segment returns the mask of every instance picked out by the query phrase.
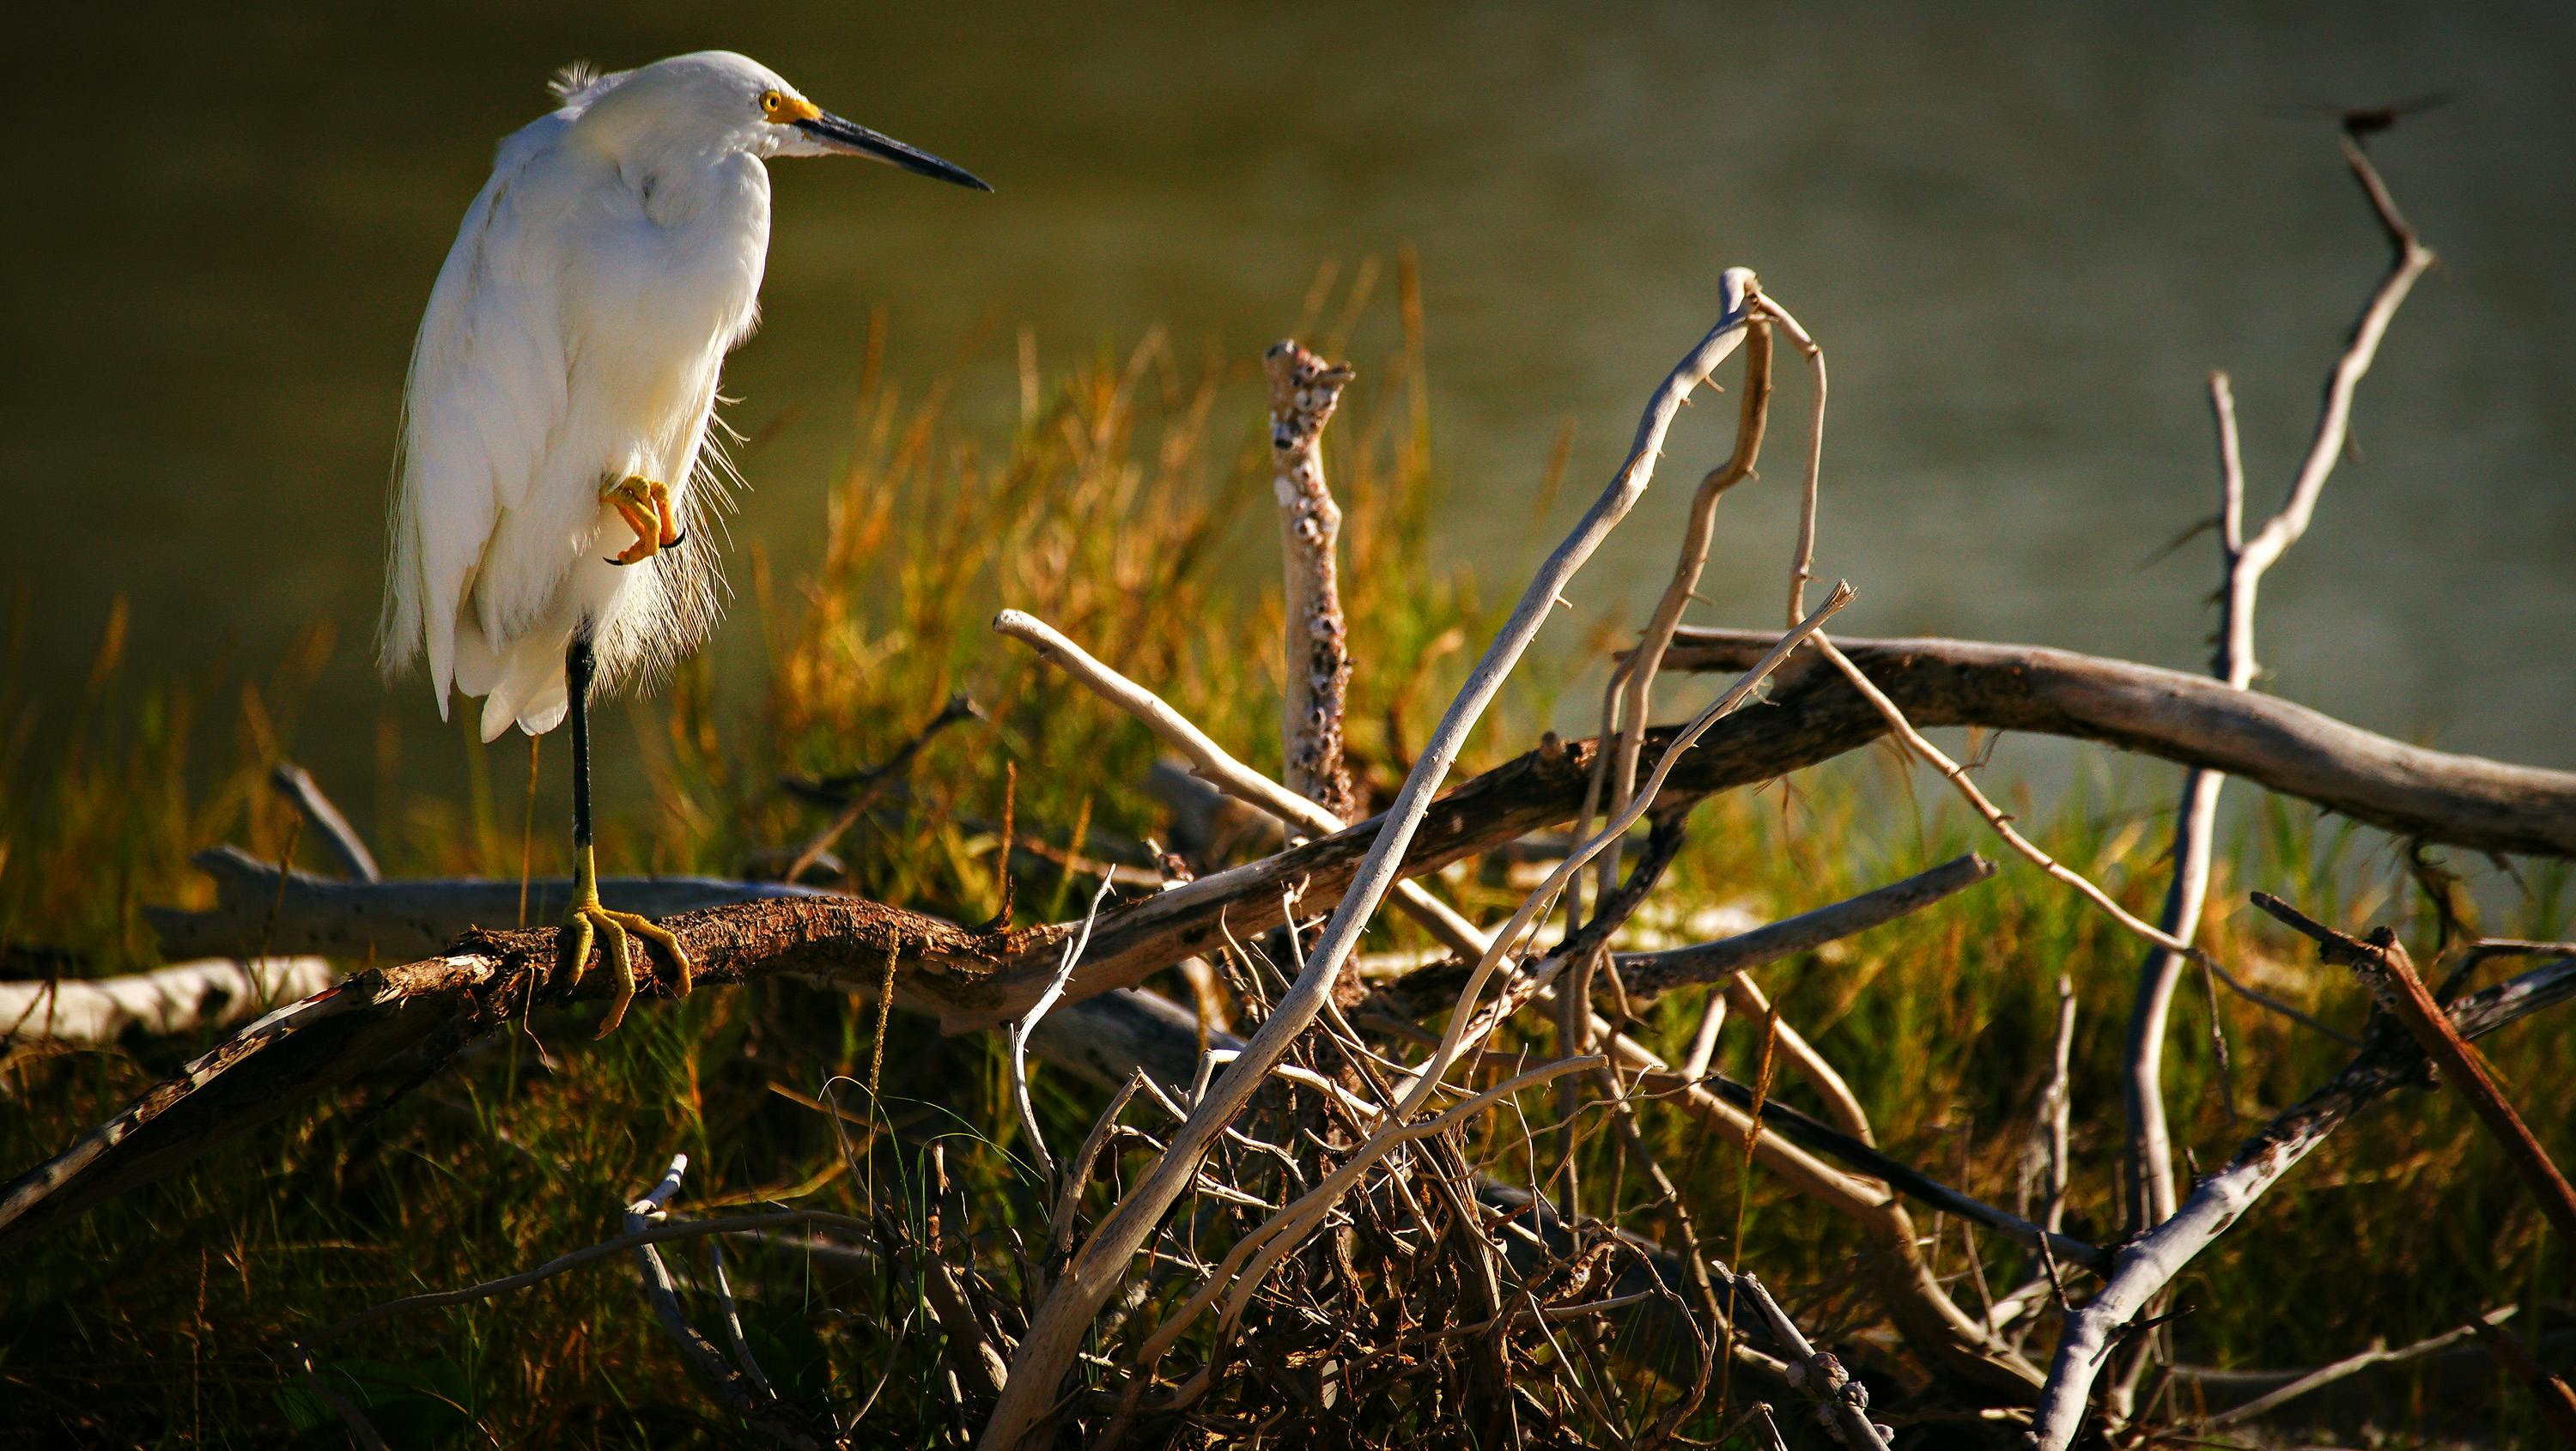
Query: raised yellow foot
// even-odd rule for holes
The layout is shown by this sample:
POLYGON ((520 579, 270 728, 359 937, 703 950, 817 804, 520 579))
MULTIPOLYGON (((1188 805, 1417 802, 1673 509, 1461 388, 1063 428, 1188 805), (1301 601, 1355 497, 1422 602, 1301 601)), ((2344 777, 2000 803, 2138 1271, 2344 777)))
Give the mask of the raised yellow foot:
POLYGON ((601 491, 601 500, 615 509, 635 534, 635 543, 606 562, 623 566, 643 562, 663 550, 678 547, 686 538, 677 525, 668 487, 664 483, 640 476, 629 476, 601 491))
POLYGON ((673 996, 687 997, 693 987, 693 963, 673 933, 641 915, 604 908, 597 893, 593 861, 586 849, 579 863, 574 899, 564 922, 570 938, 559 961, 570 963, 569 985, 577 985, 585 972, 595 936, 605 937, 603 956, 617 977, 618 990, 596 1035, 603 1038, 618 1027, 637 992, 637 979, 629 954, 629 932, 661 948, 674 966, 673 996))

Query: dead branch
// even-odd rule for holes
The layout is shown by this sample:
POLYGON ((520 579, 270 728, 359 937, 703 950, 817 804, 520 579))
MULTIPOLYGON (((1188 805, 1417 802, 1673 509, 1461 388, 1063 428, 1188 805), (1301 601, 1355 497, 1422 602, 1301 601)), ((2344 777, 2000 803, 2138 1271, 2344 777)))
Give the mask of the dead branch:
MULTIPOLYGON (((1639 644, 1614 668, 1601 733, 1613 746, 1596 759, 1597 786, 1606 787, 1603 809, 1614 814, 1626 806, 1634 792, 1651 712, 1651 691, 1686 606, 1695 595, 1709 556, 1717 507, 1724 494, 1753 474, 1766 431, 1771 384, 1772 337, 1769 325, 1758 323, 1747 330, 1745 365, 1735 441, 1728 460, 1705 475, 1691 501, 1673 574, 1640 634, 1639 644)), ((1619 881, 1622 851, 1615 841, 1598 861, 1594 896, 1607 899, 1619 881)), ((1572 988, 1560 1010, 1571 1014, 1591 1000, 1592 960, 1588 957, 1575 963, 1572 988)), ((1576 1017, 1570 1015, 1558 1025, 1571 1052, 1589 1050, 1576 1017)), ((1568 901, 1579 903, 1579 890, 1568 901)), ((1589 820, 1577 824, 1579 835, 1589 820)))
POLYGON ((2351 937, 2310 918, 2277 897, 2259 891, 2251 896, 2256 906, 2318 944, 2320 961, 2349 968, 2370 992, 2376 1006, 2403 1026, 2448 1084, 2467 1101, 2499 1143, 2545 1213, 2569 1241, 2576 1242, 2576 1192, 2495 1081, 2482 1055, 2455 1030, 2420 978, 2408 954, 2387 927, 2376 928, 2367 940, 2351 937))
POLYGON ((1682 986, 1716 982, 1760 965, 1821 947, 1916 912, 1991 877, 1996 869, 1986 858, 1970 853, 1905 879, 1840 902, 1717 941, 1663 951, 1614 954, 1632 1002, 1640 1003, 1682 986))
POLYGON ((227 958, 185 962, 143 973, 107 978, 0 982, 0 1038, 95 1046, 111 1045, 127 1035, 172 1036, 233 1024, 320 991, 339 980, 340 969, 322 957, 302 956, 239 960, 227 958))
MULTIPOLYGON (((1918 727, 1971 726, 2082 738, 2245 779, 2397 834, 2480 850, 2576 858, 2576 773, 2520 766, 2401 744, 2275 697, 2243 692, 2188 673, 2048 648, 1931 638, 1861 639, 1836 636, 1836 643, 1918 727)), ((1725 671, 1740 669, 1778 638, 1775 632, 1685 629, 1678 639, 1667 668, 1725 671)), ((1840 682, 1802 681, 1785 695, 1813 708, 1812 727, 1866 705, 1840 682)))
MULTIPOLYGON (((761 1378, 735 1364, 690 1322, 678 1298, 677 1287, 654 1244, 648 1241, 634 1245, 645 1296, 663 1333, 679 1351, 692 1376, 715 1400, 792 1451, 819 1451, 826 1442, 801 1412, 781 1401, 761 1378)), ((666 1174, 652 1190, 626 1207, 624 1222, 630 1238, 667 1217, 667 1204, 677 1195, 688 1163, 687 1155, 675 1155, 666 1174)))
MULTIPOLYGON (((1348 824, 1325 805, 1255 772, 1159 696, 1105 664, 1048 624, 1022 611, 1006 609, 994 616, 994 630, 1031 646, 1042 658, 1133 717, 1190 761, 1197 778, 1271 815, 1298 832, 1330 835, 1348 824)), ((1398 882, 1394 893, 1400 906, 1456 952, 1481 953, 1486 945, 1483 935, 1454 910, 1414 882, 1398 882)))
MULTIPOLYGON (((2346 450, 2352 401, 2390 323, 2418 279, 2436 260, 2398 213, 2365 154, 2347 141, 2346 157, 2393 251, 2392 264, 2363 309, 2331 373, 2310 444, 2283 506, 2249 538, 2245 531, 2245 479, 2232 392, 2225 373, 2212 375, 2211 392, 2220 445, 2221 543, 2224 559, 2220 642, 2211 673, 2234 690, 2250 689, 2258 672, 2254 645, 2256 600, 2263 576, 2307 530, 2328 477, 2346 450)), ((2133 1190, 2132 1225, 2144 1226, 2171 1216, 2175 1202, 2171 1141, 2160 1076, 2172 995, 2187 960, 2182 953, 2151 950, 2142 966, 2131 1018, 2124 1082, 2133 1190)), ((2216 814, 2224 777, 2197 768, 2186 775, 2171 854, 2175 872, 2158 924, 2162 932, 2187 943, 2197 936, 2215 853, 2216 814)))
POLYGON ((1319 803, 1341 824, 1357 817, 1359 802, 1344 761, 1345 700, 1351 671, 1346 626, 1338 593, 1336 552, 1342 515, 1322 472, 1321 435, 1354 371, 1346 364, 1329 364, 1292 340, 1282 340, 1264 355, 1269 391, 1274 490, 1279 511, 1285 590, 1284 778, 1287 788, 1319 803))
MULTIPOLYGON (((2032 1424, 2034 1444, 2042 1451, 2064 1451, 2083 1424, 2093 1383, 2107 1361, 2116 1333, 2326 1136, 2397 1087, 2425 1087, 2431 1060, 2383 1014, 2374 1014, 2374 1027, 2361 1051, 2336 1077, 2278 1116, 2241 1148, 2226 1166, 2202 1181, 2170 1217, 2119 1251, 2112 1276, 2089 1302, 2069 1314, 2032 1424)), ((2445 1016, 2462 1037, 2474 1039, 2576 994, 2576 959, 2563 959, 2451 1004, 2445 1016)))
POLYGON ((305 819, 314 826, 353 879, 372 883, 383 879, 377 864, 362 838, 306 769, 290 762, 280 762, 271 770, 271 786, 295 805, 305 819))
MULTIPOLYGON (((1934 1208, 1983 1225, 2029 1248, 2045 1249, 2063 1261, 2107 1276, 2113 1260, 2107 1251, 1982 1202, 1907 1165, 1857 1137, 1841 1131, 1775 1099, 1764 1098, 1759 1111, 1767 1134, 1781 1135, 1804 1148, 1834 1158, 1857 1174, 1880 1180, 1898 1192, 1934 1208)), ((1752 1112, 1755 1096, 1750 1087, 1720 1075, 1700 1081, 1700 1086, 1746 1114, 1752 1112)))
MULTIPOLYGON (((201 912, 149 906, 144 909, 166 956, 195 958, 256 953, 264 930, 279 955, 323 955, 361 961, 406 961, 437 954, 472 926, 519 921, 520 884, 515 879, 412 879, 377 882, 343 880, 290 869, 281 884, 279 868, 229 845, 198 852, 190 861, 215 881, 216 906, 201 912)), ((830 898, 830 893, 783 883, 748 882, 702 877, 603 877, 600 890, 656 919, 706 907, 757 901, 830 898)), ((571 899, 569 878, 540 878, 527 883, 528 920, 550 921, 560 917, 571 899)))
POLYGON ((2469 1323, 2393 1350, 2377 1339, 2368 1349, 2309 1371, 2291 1375, 2284 1383, 2199 1422, 2204 1429, 2216 1429, 2255 1420, 2299 1398, 2374 1368, 2403 1364, 2432 1355, 2475 1336, 2477 1325, 2498 1326, 2515 1314, 2518 1307, 2508 1304, 2488 1312, 2469 1323))

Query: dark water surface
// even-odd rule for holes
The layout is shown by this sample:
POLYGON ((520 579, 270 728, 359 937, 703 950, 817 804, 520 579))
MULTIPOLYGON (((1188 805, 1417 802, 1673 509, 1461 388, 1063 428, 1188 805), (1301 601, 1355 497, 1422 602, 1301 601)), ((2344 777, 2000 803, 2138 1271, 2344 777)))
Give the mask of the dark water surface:
MULTIPOLYGON (((1822 573, 1861 585, 1850 633, 1936 631, 2059 644, 2199 669, 2215 568, 2207 539, 2146 570, 2153 548, 2213 507, 2204 374, 2235 371, 2260 507, 2284 487, 2327 361, 2385 258, 2318 117, 2277 114, 2302 99, 2365 103, 2451 88, 2459 99, 2384 137, 2375 154, 2446 266, 2418 288, 2361 400, 2358 455, 2265 595, 2262 649, 2278 690, 2380 730, 2551 765, 2576 766, 2576 367, 2576 6, 2083 7, 1986 1, 1901 11, 1837 5, 772 5, 47 7, 7 60, 12 197, 0 268, 16 361, 0 433, 10 575, 32 587, 39 691, 72 692, 113 594, 132 597, 136 663, 169 671, 226 649, 256 668, 316 614, 343 621, 343 646, 305 734, 307 755, 361 762, 385 697, 358 659, 376 607, 382 491, 410 331, 495 139, 537 113, 545 74, 575 56, 616 66, 720 44, 776 65, 824 104, 978 170, 1000 189, 987 199, 853 163, 781 163, 764 330, 727 373, 745 426, 798 414, 759 458, 736 536, 768 540, 785 570, 808 558, 872 307, 889 310, 893 373, 919 387, 985 316, 1031 322, 1054 360, 1167 323, 1189 356, 1211 339, 1249 354, 1290 324, 1319 261, 1420 249, 1450 550, 1477 562, 1490 595, 1518 586, 1542 460, 1564 419, 1581 428, 1560 524, 1614 464, 1647 388, 1706 324, 1719 268, 1747 263, 1827 342, 1835 370, 1822 573)), ((1787 538, 1791 427, 1762 486, 1730 502, 1703 620, 1771 624, 1787 538)), ((1587 611, 1653 593, 1684 502, 1664 488, 1577 592, 1587 611)), ((1691 480, 1721 449, 1722 407, 1681 429, 1668 482, 1691 480)), ((398 694, 406 729, 434 729, 423 687, 398 694)))

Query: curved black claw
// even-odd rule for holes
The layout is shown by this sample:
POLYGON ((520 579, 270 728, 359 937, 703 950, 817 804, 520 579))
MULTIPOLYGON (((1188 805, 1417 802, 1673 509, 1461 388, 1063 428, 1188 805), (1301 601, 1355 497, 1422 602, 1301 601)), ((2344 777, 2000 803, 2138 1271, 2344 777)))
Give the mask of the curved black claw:
POLYGON ((671 540, 658 547, 663 550, 676 549, 686 542, 689 536, 684 529, 671 540))

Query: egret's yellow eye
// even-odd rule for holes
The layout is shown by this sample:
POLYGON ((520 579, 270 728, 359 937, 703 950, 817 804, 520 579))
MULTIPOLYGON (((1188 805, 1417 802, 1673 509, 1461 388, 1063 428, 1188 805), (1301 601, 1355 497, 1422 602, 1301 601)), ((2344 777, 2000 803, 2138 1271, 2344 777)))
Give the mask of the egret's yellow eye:
POLYGON ((785 104, 785 98, 779 91, 773 89, 761 93, 760 104, 765 116, 775 116, 785 104))

